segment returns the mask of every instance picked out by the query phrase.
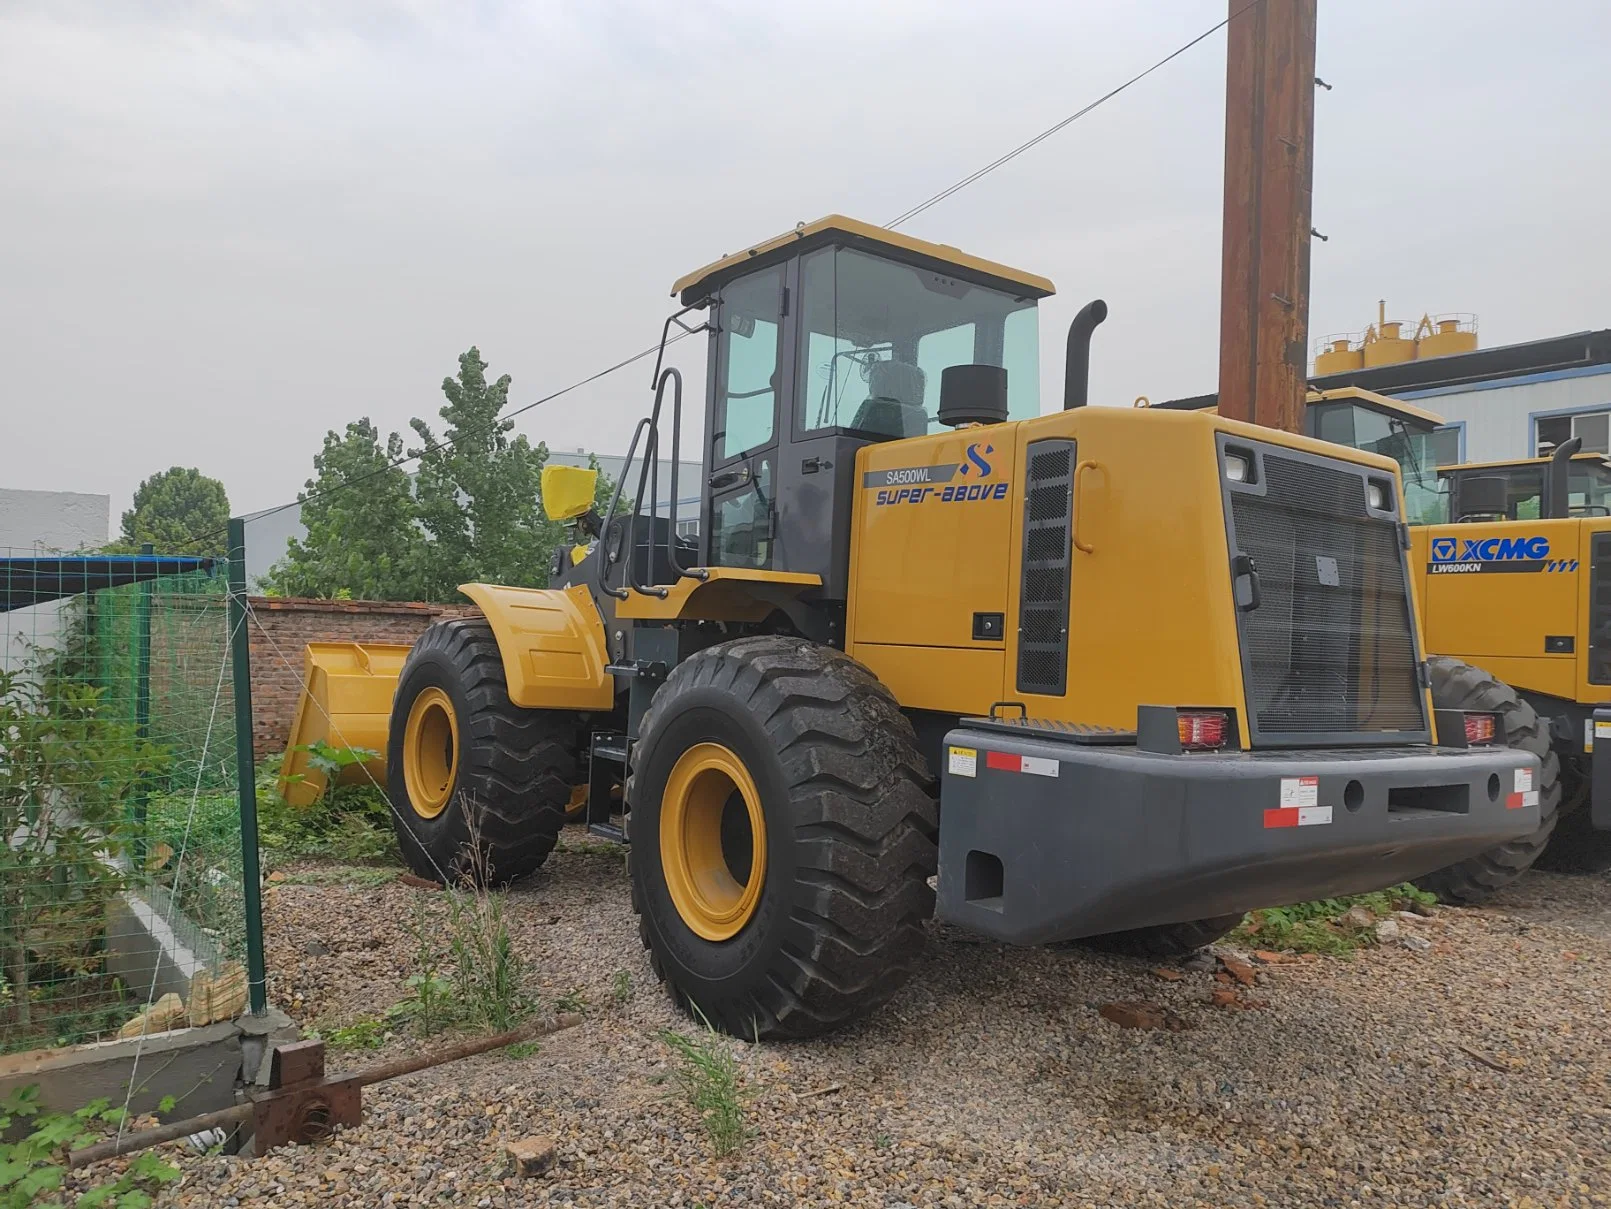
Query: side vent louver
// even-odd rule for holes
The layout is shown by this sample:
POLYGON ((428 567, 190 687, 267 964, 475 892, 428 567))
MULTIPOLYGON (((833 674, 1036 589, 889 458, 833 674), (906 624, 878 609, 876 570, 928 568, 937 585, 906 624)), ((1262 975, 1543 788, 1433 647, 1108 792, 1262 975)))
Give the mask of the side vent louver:
POLYGON ((1597 532, 1592 535, 1590 570, 1589 601, 1589 656, 1588 681, 1593 684, 1611 684, 1611 532, 1597 532))
POLYGON ((1028 445, 1020 599, 1017 686, 1019 692, 1058 696, 1066 693, 1067 682, 1072 504, 1072 483, 1075 466, 1075 441, 1049 438, 1028 445))

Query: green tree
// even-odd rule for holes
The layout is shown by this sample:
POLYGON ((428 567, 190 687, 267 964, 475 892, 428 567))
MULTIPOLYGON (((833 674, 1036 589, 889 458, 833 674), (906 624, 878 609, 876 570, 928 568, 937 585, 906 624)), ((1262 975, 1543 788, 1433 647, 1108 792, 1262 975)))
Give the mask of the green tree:
POLYGON ((150 543, 158 553, 222 555, 227 552, 226 530, 231 511, 223 484, 196 469, 176 467, 156 473, 142 482, 134 493, 132 509, 121 514, 121 548, 137 550, 142 543, 150 543))
POLYGON ((442 388, 448 402, 438 412, 446 427, 439 439, 425 420, 413 419, 410 426, 424 444, 410 453, 419 458, 416 494, 420 522, 431 540, 425 550, 424 599, 454 600, 458 583, 481 580, 520 585, 545 584, 550 553, 563 533, 542 514, 539 498, 541 469, 547 457, 546 445, 532 446, 523 435, 512 435, 513 421, 498 419, 506 404, 511 380, 507 374, 489 384, 479 350, 473 347, 460 356, 458 377, 445 379, 442 388))
POLYGON ((425 536, 416 522, 417 511, 407 471, 396 464, 403 456, 403 438, 394 431, 382 446, 379 432, 367 417, 347 425, 344 432, 327 431, 322 451, 314 457, 315 474, 298 497, 306 537, 291 539, 285 556, 265 575, 263 587, 279 595, 382 600, 422 600, 426 591, 420 574, 425 564, 425 536))

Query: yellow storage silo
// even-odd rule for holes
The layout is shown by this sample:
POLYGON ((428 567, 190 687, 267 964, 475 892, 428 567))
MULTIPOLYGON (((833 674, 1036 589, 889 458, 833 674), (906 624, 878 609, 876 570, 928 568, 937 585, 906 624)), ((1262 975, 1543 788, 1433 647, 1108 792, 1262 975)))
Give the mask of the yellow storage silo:
POLYGON ((1328 340, 1325 348, 1316 354, 1314 371, 1315 377, 1361 369, 1364 364, 1364 355, 1361 347, 1356 347, 1348 337, 1336 337, 1328 340))
POLYGON ((1459 354, 1475 351, 1478 346, 1475 316, 1439 316, 1434 319, 1425 316, 1417 330, 1416 355, 1418 359, 1459 354))
POLYGON ((1414 338, 1404 338, 1401 331, 1403 324, 1398 321, 1387 321, 1385 317, 1385 300, 1379 300, 1378 322, 1374 329, 1368 329, 1365 336, 1363 351, 1363 363, 1366 368, 1405 362, 1415 359, 1416 354, 1416 343, 1414 338))

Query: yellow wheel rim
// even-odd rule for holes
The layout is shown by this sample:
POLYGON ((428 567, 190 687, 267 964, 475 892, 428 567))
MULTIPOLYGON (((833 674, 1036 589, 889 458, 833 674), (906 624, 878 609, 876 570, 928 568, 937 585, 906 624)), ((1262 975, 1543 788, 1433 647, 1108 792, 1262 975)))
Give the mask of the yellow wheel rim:
POLYGON ((766 830, 759 792, 742 761, 730 749, 715 743, 700 743, 684 752, 672 769, 663 794, 660 821, 660 852, 662 867, 672 902, 685 924, 705 941, 726 941, 740 932, 755 913, 764 883, 766 856, 766 830))
POLYGON ((406 724, 403 745, 403 768, 407 795, 413 811, 422 818, 433 819, 440 815, 451 799, 456 777, 459 742, 457 721, 451 700, 445 691, 432 685, 422 690, 412 703, 406 724))

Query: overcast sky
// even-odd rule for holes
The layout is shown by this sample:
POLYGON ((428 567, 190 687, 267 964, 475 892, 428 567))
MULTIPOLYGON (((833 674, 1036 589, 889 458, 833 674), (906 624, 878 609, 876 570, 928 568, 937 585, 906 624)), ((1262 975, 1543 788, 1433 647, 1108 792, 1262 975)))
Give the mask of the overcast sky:
MULTIPOLYGON (((1054 3, 583 3, 255 0, 0 3, 0 486, 111 493, 115 516, 141 477, 177 463, 223 478, 237 512, 293 499, 326 430, 366 414, 387 431, 440 407, 439 383, 472 342, 527 402, 655 342, 681 272, 832 210, 882 222, 1086 103, 1224 16, 1224 0, 1064 0, 1054 3)), ((1384 295, 1395 313, 1477 311, 1485 346, 1611 324, 1611 268, 1605 220, 1611 183, 1611 12, 1603 4, 1321 0, 1318 72, 1336 88, 1317 97, 1315 226, 1312 334, 1362 328, 1384 295)), ((1225 37, 1221 32, 1059 135, 914 221, 907 230, 1051 276, 1061 292, 1042 307, 1043 395, 1061 392, 1061 332, 1079 304, 1101 295, 1112 309, 1093 352, 1093 401, 1119 404, 1207 391, 1215 386, 1225 37)), ((649 399, 644 364, 520 417, 519 429, 554 446, 618 452, 649 399)), ((697 391, 702 360, 688 341, 678 351, 697 391)))

